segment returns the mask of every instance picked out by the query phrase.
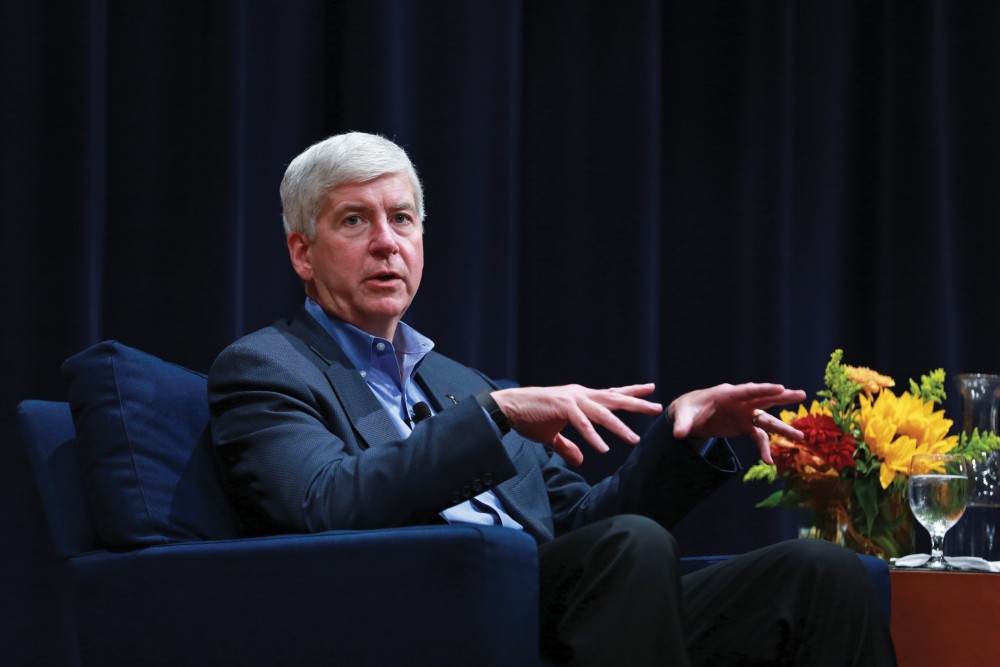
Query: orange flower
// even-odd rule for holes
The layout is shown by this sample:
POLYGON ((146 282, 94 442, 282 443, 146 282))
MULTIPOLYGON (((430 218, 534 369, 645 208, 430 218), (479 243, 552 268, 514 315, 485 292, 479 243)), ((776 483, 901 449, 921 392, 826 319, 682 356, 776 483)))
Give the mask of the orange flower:
POLYGON ((883 389, 896 386, 894 380, 890 377, 881 374, 867 367, 856 367, 848 365, 844 365, 844 370, 851 381, 861 386, 867 397, 871 399, 873 395, 878 393, 883 389))

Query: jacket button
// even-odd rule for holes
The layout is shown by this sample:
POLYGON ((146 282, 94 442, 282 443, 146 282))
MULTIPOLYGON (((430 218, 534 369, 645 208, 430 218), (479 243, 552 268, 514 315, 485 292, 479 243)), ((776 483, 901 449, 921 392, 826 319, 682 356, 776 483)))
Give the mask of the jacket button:
POLYGON ((483 484, 481 480, 479 479, 475 479, 472 486, 474 491, 477 493, 481 492, 483 489, 483 484))
POLYGON ((491 473, 484 473, 481 478, 482 484, 486 487, 491 487, 493 484, 493 477, 491 473))
POLYGON ((473 494, 472 489, 469 485, 465 485, 462 489, 462 496, 467 499, 472 497, 473 494))

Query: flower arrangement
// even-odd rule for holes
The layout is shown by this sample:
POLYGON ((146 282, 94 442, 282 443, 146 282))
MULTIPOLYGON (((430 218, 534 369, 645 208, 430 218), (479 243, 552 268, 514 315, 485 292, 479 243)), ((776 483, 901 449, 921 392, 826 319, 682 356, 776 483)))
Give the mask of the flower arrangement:
POLYGON ((759 503, 758 507, 807 509, 812 517, 808 536, 826 538, 858 551, 889 559, 911 552, 913 524, 907 503, 909 462, 915 454, 952 452, 972 455, 1000 448, 1000 438, 992 433, 948 434, 953 424, 939 407, 945 399, 943 368, 921 376, 919 384, 911 379, 908 390, 897 396, 893 379, 867 368, 842 364, 843 351, 833 351, 824 376, 825 387, 808 409, 801 404, 796 411, 781 411, 780 418, 804 433, 803 441, 796 442, 774 434, 769 441, 774 465, 759 462, 748 470, 743 481, 785 482, 781 488, 759 503))

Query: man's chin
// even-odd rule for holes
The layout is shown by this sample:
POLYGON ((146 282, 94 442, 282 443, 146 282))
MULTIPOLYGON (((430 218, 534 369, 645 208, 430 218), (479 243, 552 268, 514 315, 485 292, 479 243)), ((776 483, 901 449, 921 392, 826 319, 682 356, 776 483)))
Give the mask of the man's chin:
POLYGON ((391 299, 369 304, 359 313, 365 321, 372 323, 380 323, 384 325, 394 326, 403 316, 410 304, 409 300, 401 300, 391 299))

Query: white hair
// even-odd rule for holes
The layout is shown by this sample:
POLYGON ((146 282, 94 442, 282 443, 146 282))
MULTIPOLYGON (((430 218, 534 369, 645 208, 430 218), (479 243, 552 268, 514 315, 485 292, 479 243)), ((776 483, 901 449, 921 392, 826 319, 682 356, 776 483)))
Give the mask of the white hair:
POLYGON ((315 238, 317 219, 321 212, 327 195, 333 188, 344 183, 365 182, 387 174, 404 173, 412 184, 417 219, 422 223, 424 219, 423 194, 421 184, 415 169, 405 151, 396 144, 382 136, 358 132, 351 132, 329 137, 307 148, 290 163, 283 177, 280 188, 285 233, 299 232, 311 240, 315 238))

